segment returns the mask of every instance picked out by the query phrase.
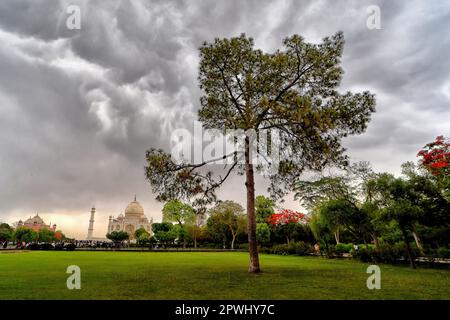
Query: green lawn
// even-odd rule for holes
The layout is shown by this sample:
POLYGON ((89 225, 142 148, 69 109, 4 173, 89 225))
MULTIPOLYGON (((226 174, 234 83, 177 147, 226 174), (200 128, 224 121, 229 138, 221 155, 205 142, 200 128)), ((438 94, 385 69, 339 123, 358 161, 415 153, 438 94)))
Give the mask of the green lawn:
POLYGON ((313 257, 261 255, 262 274, 255 275, 246 273, 248 258, 246 253, 234 252, 70 252, 33 251, 29 252, 10 253, 0 252, 0 299, 450 299, 450 270, 423 269, 413 270, 406 267, 381 265, 381 290, 368 290, 366 286, 366 269, 368 265, 357 261, 335 260, 313 257), (66 285, 66 268, 70 265, 78 265, 81 269, 81 290, 67 290, 66 285))

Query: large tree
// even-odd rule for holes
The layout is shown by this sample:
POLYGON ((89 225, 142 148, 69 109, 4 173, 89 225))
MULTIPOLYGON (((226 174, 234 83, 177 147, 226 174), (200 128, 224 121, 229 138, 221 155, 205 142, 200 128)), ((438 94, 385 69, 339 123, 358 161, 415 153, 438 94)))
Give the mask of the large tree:
MULTIPOLYGON (((408 258, 412 267, 415 268, 414 257, 410 246, 409 235, 415 235, 417 223, 423 218, 425 212, 421 203, 425 195, 420 192, 416 189, 416 184, 413 180, 396 177, 391 174, 385 173, 381 173, 370 182, 373 193, 373 203, 380 207, 381 220, 387 222, 395 222, 400 230, 406 245, 408 258)), ((417 246, 420 247, 419 243, 416 239, 417 246)))
POLYGON ((38 240, 38 233, 35 231, 29 228, 23 227, 19 227, 17 228, 16 228, 13 234, 13 237, 14 241, 21 242, 29 243, 34 242, 38 240))
MULTIPOLYGON (((239 233, 245 229, 246 225, 244 217, 244 211, 243 207, 239 204, 232 201, 228 200, 226 201, 220 202, 213 208, 209 210, 211 222, 213 220, 216 224, 224 226, 227 231, 231 234, 231 249, 234 249, 234 244, 237 237, 239 233)), ((220 229, 220 226, 217 228, 220 229)))
POLYGON ((345 199, 337 199, 335 200, 330 200, 321 204, 318 212, 330 229, 334 232, 336 243, 340 243, 340 230, 346 230, 357 240, 363 239, 365 243, 367 235, 372 235, 372 230, 370 217, 367 213, 367 210, 362 210, 357 206, 345 199))
MULTIPOLYGON (((177 199, 175 199, 167 202, 164 206, 162 211, 163 217, 163 222, 173 222, 178 224, 180 228, 186 231, 185 227, 187 223, 190 225, 195 223, 196 219, 196 215, 194 209, 189 205, 177 199)), ((183 248, 186 248, 186 233, 180 230, 179 235, 181 236, 183 243, 183 248)))
POLYGON ((435 141, 427 144, 417 155, 421 158, 420 162, 422 166, 432 174, 436 179, 439 185, 442 189, 448 200, 450 200, 450 139, 446 138, 443 136, 438 136, 435 141))
POLYGON ((340 231, 345 229, 351 233, 354 237, 365 240, 366 236, 370 235, 373 239, 376 245, 378 245, 378 231, 374 222, 374 216, 377 212, 377 207, 372 202, 372 190, 369 182, 377 175, 372 170, 369 163, 365 161, 354 163, 343 170, 339 170, 326 175, 321 174, 313 179, 296 182, 295 192, 296 190, 295 198, 312 211, 323 216, 323 220, 329 224, 329 228, 334 230, 335 239, 338 244, 340 231))
POLYGON ((48 243, 52 242, 56 240, 55 233, 55 232, 46 228, 43 228, 38 231, 38 241, 40 242, 44 242, 48 243))
POLYGON ((340 66, 344 42, 343 34, 339 32, 333 36, 324 38, 321 44, 310 44, 297 34, 283 40, 283 48, 273 53, 267 53, 255 48, 253 39, 244 36, 228 39, 216 39, 211 43, 205 42, 200 49, 199 83, 203 93, 200 102, 199 119, 206 129, 216 129, 224 131, 231 129, 243 131, 241 149, 219 156, 219 160, 226 160, 227 164, 223 174, 215 174, 205 169, 207 165, 218 161, 212 159, 197 163, 187 161, 175 163, 170 156, 161 150, 152 149, 147 152, 146 175, 159 199, 165 201, 173 198, 174 191, 182 187, 186 196, 197 197, 199 202, 207 203, 216 200, 215 190, 235 171, 246 176, 246 181, 249 252, 250 256, 249 272, 260 272, 256 235, 254 169, 265 175, 270 181, 269 191, 274 198, 282 197, 293 188, 293 182, 306 169, 320 170, 330 164, 346 165, 347 158, 341 145, 341 139, 349 135, 363 133, 375 106, 375 98, 368 92, 354 94, 349 92, 342 94, 337 91, 343 72, 340 66), (261 163, 253 164, 254 153, 260 156, 261 163), (279 134, 272 139, 272 132, 279 134), (263 139, 264 134, 269 138, 263 139))

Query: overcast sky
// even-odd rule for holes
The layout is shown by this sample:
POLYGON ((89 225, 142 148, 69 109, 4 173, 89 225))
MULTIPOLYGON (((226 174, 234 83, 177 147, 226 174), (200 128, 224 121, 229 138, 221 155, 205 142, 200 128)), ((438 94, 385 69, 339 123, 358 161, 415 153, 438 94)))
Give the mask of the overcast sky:
MULTIPOLYGON (((34 215, 37 210, 47 222, 55 223, 70 236, 82 238, 86 236, 90 208, 94 203, 97 208, 95 236, 105 236, 108 215, 118 215, 136 194, 149 217, 159 221, 161 204, 156 202, 144 178, 145 150, 151 147, 168 148, 170 132, 175 128, 191 128, 199 106, 200 92, 197 85, 198 49, 204 40, 210 41, 216 37, 230 37, 245 33, 255 39, 256 46, 268 52, 276 50, 287 35, 300 34, 308 41, 317 43, 322 38, 342 29, 346 40, 343 59, 344 77, 341 89, 355 91, 369 90, 377 95, 377 109, 366 133, 344 141, 352 160, 370 160, 375 170, 397 173, 402 162, 415 161, 417 150, 440 134, 450 136, 450 3, 446 1, 272 1, 191 1, 97 1, 1 0, 0 5, 0 221, 13 222, 34 215), (80 30, 69 30, 66 26, 68 4, 79 4, 82 13, 80 30), (381 30, 369 30, 366 25, 368 5, 378 5, 381 10, 381 30)), ((220 194, 222 198, 234 199, 245 205, 244 181, 234 179, 225 185, 220 194)), ((286 207, 298 210, 299 204, 287 198, 286 207)), ((258 193, 264 193, 263 183, 258 183, 258 193)))

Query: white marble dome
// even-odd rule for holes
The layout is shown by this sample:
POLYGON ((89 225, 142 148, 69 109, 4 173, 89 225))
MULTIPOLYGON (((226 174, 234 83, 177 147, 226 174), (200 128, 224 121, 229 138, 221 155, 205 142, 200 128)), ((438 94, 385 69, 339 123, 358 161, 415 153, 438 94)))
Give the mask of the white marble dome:
POLYGON ((125 217, 128 218, 142 218, 144 215, 144 210, 140 203, 139 203, 136 199, 129 204, 128 205, 125 210, 125 217))

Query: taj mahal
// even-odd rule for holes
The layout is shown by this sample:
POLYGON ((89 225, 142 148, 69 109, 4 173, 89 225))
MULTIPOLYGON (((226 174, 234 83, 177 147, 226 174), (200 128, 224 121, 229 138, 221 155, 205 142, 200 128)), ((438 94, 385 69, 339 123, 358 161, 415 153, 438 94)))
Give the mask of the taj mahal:
MULTIPOLYGON (((143 207, 137 200, 135 195, 134 200, 127 205, 123 214, 121 212, 117 217, 109 216, 109 221, 107 231, 108 234, 114 231, 123 231, 127 232, 132 241, 135 237, 135 231, 141 228, 145 229, 148 233, 152 234, 152 230, 151 228, 153 221, 152 217, 150 220, 145 216, 143 207)), ((93 236, 94 229, 95 213, 96 209, 92 206, 87 239, 88 240, 102 240, 105 238, 97 238, 93 236)))

